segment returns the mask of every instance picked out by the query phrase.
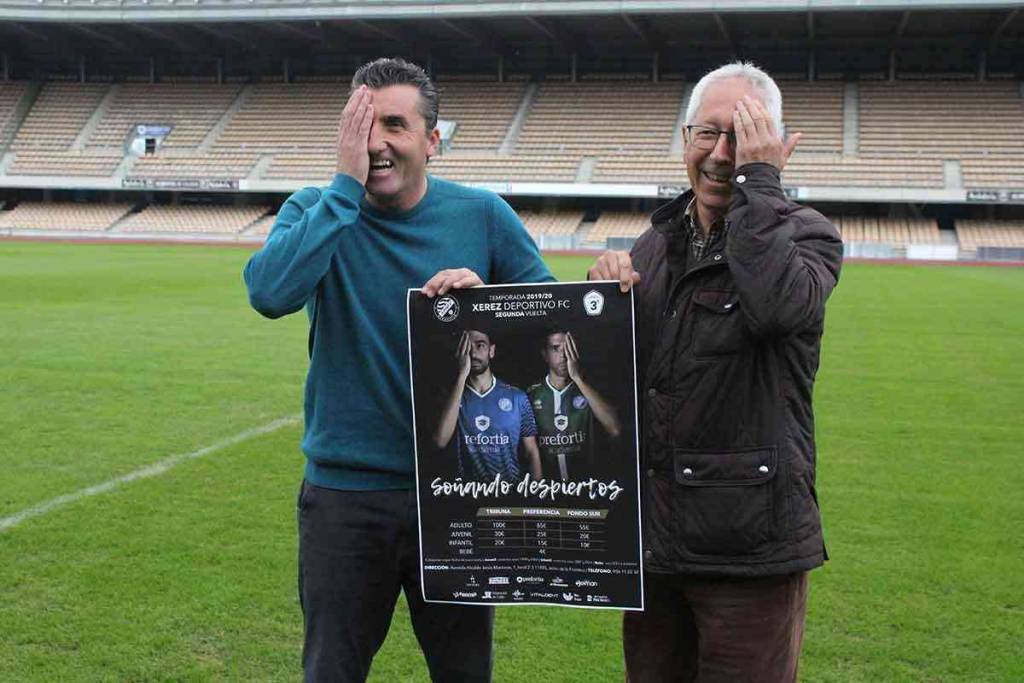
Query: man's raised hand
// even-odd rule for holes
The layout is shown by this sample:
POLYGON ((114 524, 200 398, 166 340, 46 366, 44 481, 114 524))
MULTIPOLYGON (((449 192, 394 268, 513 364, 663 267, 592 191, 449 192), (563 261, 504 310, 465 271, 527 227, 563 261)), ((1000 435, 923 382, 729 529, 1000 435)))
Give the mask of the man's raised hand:
POLYGON ((365 186, 369 171, 368 139, 373 120, 372 94, 366 86, 362 85, 352 93, 342 113, 338 128, 336 155, 336 171, 350 176, 365 186))
POLYGON ((631 259, 628 252, 607 250, 599 257, 587 272, 588 280, 619 280, 621 292, 628 292, 632 286, 640 282, 640 274, 633 270, 631 259))
POLYGON ((781 172, 801 137, 801 133, 794 134, 783 144, 770 114, 760 102, 746 94, 736 105, 733 115, 734 130, 736 137, 735 167, 739 168, 748 163, 759 162, 770 163, 781 172))
POLYGON ((575 382, 579 382, 580 378, 580 360, 578 351, 575 340, 570 333, 566 333, 563 343, 563 349, 566 359, 567 371, 569 378, 575 382))
POLYGON ((468 332, 463 330, 456 354, 459 367, 459 375, 463 382, 469 375, 471 367, 471 357, 470 352, 471 344, 468 332))

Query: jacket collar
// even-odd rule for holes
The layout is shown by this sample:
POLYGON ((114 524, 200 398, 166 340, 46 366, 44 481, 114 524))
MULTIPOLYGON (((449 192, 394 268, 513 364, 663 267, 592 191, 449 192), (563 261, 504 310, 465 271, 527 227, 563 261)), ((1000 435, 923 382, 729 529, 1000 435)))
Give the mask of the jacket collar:
POLYGON ((667 237, 682 233, 683 228, 683 219, 687 209, 694 196, 694 191, 690 189, 656 210, 652 215, 651 220, 653 229, 667 237))

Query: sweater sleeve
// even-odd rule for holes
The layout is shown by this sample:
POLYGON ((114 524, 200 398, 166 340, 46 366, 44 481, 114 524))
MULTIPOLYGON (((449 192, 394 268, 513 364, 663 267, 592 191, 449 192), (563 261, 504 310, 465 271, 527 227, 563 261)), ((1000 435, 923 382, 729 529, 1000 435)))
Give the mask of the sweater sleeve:
POLYGON ((305 304, 328 269, 340 235, 359 219, 359 205, 364 192, 363 186, 350 176, 338 173, 329 187, 322 191, 314 188, 306 188, 292 195, 280 209, 275 223, 262 249, 251 257, 244 269, 244 277, 252 307, 266 317, 275 318, 297 311, 305 304))
POLYGON ((515 211, 501 197, 495 196, 492 201, 490 221, 491 237, 489 284, 551 282, 556 280, 543 260, 535 243, 526 230, 515 211))

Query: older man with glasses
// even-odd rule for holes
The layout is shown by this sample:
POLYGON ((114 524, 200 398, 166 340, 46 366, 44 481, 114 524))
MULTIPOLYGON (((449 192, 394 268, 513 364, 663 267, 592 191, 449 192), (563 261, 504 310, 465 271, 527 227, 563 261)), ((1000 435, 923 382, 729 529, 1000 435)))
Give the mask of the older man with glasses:
POLYGON ((818 212, 787 199, 779 175, 801 136, 782 137, 782 95, 771 77, 753 65, 737 61, 710 72, 695 85, 686 115, 685 158, 691 189, 654 213, 651 226, 629 253, 609 251, 602 255, 587 274, 592 279, 619 279, 622 290, 635 289, 641 397, 646 612, 625 614, 624 645, 629 683, 680 681, 795 681, 802 639, 809 571, 826 561, 815 484, 814 424, 811 400, 824 324, 825 302, 838 280, 843 248, 838 231, 818 212))

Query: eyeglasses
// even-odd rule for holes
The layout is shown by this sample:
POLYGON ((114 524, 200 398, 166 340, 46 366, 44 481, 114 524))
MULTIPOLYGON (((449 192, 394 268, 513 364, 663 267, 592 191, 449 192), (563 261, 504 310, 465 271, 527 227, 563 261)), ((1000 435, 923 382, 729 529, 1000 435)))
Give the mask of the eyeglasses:
POLYGON ((731 148, 735 148, 736 144, 736 136, 734 131, 725 131, 705 126, 697 125, 687 125, 685 128, 689 139, 692 144, 701 149, 710 150, 716 146, 721 135, 727 135, 727 143, 731 148))

